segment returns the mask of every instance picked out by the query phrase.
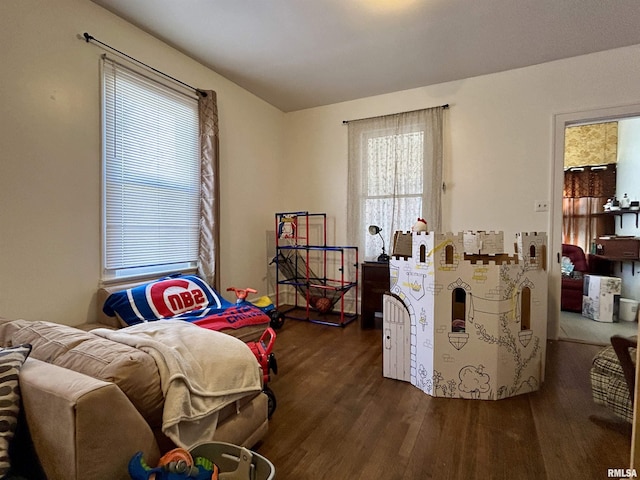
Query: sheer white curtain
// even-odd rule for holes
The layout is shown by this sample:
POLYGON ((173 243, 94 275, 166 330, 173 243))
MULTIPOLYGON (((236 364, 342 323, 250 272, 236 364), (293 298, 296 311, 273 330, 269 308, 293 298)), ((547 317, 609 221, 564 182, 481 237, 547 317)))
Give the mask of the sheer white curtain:
POLYGON ((382 251, 382 243, 378 235, 373 236, 368 233, 368 225, 376 225, 380 227, 387 253, 391 253, 393 233, 399 230, 408 232, 419 217, 426 219, 430 231, 441 231, 441 208, 443 145, 443 113, 445 106, 348 122, 349 149, 347 233, 349 244, 359 246, 360 258, 373 261, 382 251))

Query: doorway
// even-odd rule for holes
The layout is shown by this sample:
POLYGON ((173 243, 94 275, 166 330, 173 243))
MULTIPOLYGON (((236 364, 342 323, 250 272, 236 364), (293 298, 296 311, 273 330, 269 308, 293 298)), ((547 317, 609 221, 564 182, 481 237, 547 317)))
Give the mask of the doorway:
MULTIPOLYGON (((563 258, 562 269, 570 272, 573 259, 585 273, 623 278, 624 288, 620 297, 638 301, 639 284, 634 275, 635 265, 631 262, 611 262, 594 255, 598 238, 609 238, 617 236, 639 237, 639 231, 632 218, 627 218, 622 227, 624 217, 635 217, 629 210, 630 196, 637 200, 640 174, 640 141, 640 116, 596 122, 581 123, 565 127, 564 183, 562 204, 563 222, 562 242, 572 246, 567 252, 569 259, 563 258), (619 212, 630 212, 619 215, 613 212, 606 214, 603 207, 608 200, 616 198, 627 208, 611 207, 619 212)), ((598 345, 609 345, 611 335, 632 336, 638 328, 635 322, 618 321, 614 323, 596 322, 581 315, 581 293, 580 280, 563 277, 562 283, 566 288, 567 298, 562 298, 562 307, 559 319, 559 338, 598 345)), ((577 274, 580 279, 582 272, 577 274)))
POLYGON ((563 195, 564 171, 565 128, 581 124, 598 123, 640 117, 640 104, 634 104, 625 106, 607 108, 556 115, 554 119, 554 158, 552 176, 552 193, 550 227, 550 240, 552 247, 553 257, 550 270, 549 285, 548 338, 557 340, 560 336, 560 318, 561 312, 560 305, 561 283, 561 254, 563 222, 562 199, 563 195))
MULTIPOLYGON (((562 193, 564 181, 564 156, 565 144, 564 139, 566 127, 582 123, 592 123, 640 117, 640 104, 621 106, 556 115, 554 119, 553 144, 554 144, 552 176, 551 180, 552 194, 551 203, 550 230, 549 238, 552 246, 554 261, 550 265, 548 317, 548 338, 557 340, 560 328, 559 320, 560 314, 561 267, 562 223, 563 219, 562 204, 562 193)), ((634 413, 630 454, 632 467, 640 464, 640 433, 638 429, 638 416, 634 413)), ((638 399, 640 385, 636 384, 635 398, 638 399)))

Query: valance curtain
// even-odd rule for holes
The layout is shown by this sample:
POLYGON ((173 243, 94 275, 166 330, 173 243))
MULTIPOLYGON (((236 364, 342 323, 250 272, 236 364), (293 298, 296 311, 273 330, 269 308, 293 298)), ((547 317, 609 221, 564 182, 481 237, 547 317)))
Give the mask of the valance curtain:
POLYGON ((220 215, 219 202, 219 138, 217 100, 216 91, 200 91, 198 103, 201 158, 201 203, 198 274, 202 278, 215 288, 219 288, 219 240, 220 234, 219 219, 220 215))
POLYGON ((605 167, 587 167, 567 170, 564 175, 563 206, 563 243, 580 246, 587 254, 589 253, 592 240, 602 235, 614 233, 613 217, 602 216, 603 206, 609 198, 613 198, 616 193, 616 164, 610 164, 605 167))
POLYGON ((359 246, 362 258, 369 259, 377 257, 381 250, 380 237, 368 235, 367 225, 376 225, 382 228, 382 234, 389 254, 393 232, 399 230, 408 231, 419 217, 426 219, 430 230, 439 231, 441 227, 441 209, 443 142, 443 113, 445 106, 348 122, 349 157, 348 161, 347 232, 349 244, 359 246))
POLYGON ((590 197, 605 197, 612 198, 616 193, 616 164, 611 164, 601 167, 584 167, 577 169, 570 169, 565 172, 564 177, 564 182, 563 197, 569 198, 590 197))

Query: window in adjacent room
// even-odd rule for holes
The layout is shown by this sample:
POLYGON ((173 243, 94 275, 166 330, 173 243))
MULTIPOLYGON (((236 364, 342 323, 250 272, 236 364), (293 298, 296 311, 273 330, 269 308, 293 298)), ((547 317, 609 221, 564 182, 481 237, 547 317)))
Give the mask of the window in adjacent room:
POLYGON ((124 278, 147 274, 161 274, 194 269, 198 262, 200 207, 200 160, 198 114, 198 102, 196 98, 105 58, 103 65, 104 92, 103 97, 104 134, 103 151, 103 279, 124 278))
POLYGON ((379 225, 388 246, 395 231, 409 231, 419 216, 426 219, 430 230, 439 231, 441 220, 442 152, 442 121, 444 106, 429 109, 348 122, 349 132, 348 203, 347 226, 349 243, 360 248, 362 259, 369 260, 378 256, 379 245, 374 236, 366 235, 368 225, 379 225))

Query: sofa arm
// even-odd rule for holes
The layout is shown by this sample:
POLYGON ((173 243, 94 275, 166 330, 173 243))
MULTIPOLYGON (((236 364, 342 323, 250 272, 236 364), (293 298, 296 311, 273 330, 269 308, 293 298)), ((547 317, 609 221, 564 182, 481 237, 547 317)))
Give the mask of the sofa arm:
POLYGON ((154 436, 149 426, 123 393, 115 384, 98 380, 83 374, 31 358, 28 358, 20 372, 20 388, 27 422, 38 458, 49 479, 81 480, 102 478, 107 479, 129 479, 128 462, 136 452, 142 451, 146 460, 152 465, 156 464, 160 455, 154 436))

